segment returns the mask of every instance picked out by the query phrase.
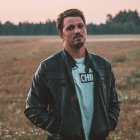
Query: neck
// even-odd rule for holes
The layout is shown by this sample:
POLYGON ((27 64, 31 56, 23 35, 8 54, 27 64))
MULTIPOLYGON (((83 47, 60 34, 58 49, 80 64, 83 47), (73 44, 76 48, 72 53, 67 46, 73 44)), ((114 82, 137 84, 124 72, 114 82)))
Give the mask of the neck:
POLYGON ((69 47, 64 47, 66 50, 72 57, 77 59, 85 57, 85 47, 84 46, 79 49, 73 49, 69 47))

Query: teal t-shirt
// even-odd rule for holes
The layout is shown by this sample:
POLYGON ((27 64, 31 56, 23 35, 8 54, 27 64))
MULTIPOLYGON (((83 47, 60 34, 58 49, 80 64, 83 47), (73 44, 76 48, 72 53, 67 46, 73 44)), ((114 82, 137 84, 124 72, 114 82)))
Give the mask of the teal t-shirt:
POLYGON ((93 98, 94 98, 93 94, 94 82, 92 68, 91 70, 90 68, 88 73, 85 72, 84 58, 80 58, 82 59, 75 59, 77 67, 78 68, 76 68, 72 70, 73 79, 75 84, 76 91, 76 95, 77 95, 80 107, 81 114, 83 127, 84 131, 85 137, 86 140, 89 140, 89 135, 92 123, 93 111, 93 98))

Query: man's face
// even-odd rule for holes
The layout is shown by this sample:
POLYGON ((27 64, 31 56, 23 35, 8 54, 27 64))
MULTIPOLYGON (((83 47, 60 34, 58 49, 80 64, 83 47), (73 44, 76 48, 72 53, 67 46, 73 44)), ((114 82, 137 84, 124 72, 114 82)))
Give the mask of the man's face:
POLYGON ((61 37, 62 38, 64 43, 64 47, 71 47, 75 49, 79 49, 83 46, 84 46, 86 39, 87 34, 86 27, 83 21, 80 17, 66 17, 63 22, 63 28, 62 32, 61 37))

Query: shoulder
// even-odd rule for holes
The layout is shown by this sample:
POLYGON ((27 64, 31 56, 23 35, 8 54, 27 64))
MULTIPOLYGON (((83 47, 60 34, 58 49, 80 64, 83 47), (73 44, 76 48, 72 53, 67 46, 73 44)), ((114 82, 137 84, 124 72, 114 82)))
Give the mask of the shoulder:
POLYGON ((97 61, 95 62, 103 65, 107 65, 110 66, 111 64, 111 63, 107 58, 96 54, 90 53, 89 52, 90 58, 92 58, 93 61, 97 61))
POLYGON ((110 75, 111 71, 112 71, 112 67, 110 62, 107 58, 91 53, 89 53, 91 60, 96 70, 98 71, 99 75, 110 75))
POLYGON ((45 71, 53 71, 58 69, 62 63, 62 50, 60 51, 55 53, 50 56, 42 61, 40 64, 41 69, 43 69, 45 71))
POLYGON ((49 57, 42 61, 42 63, 46 63, 46 64, 51 62, 59 60, 61 57, 62 51, 63 50, 59 51, 49 56, 49 57))
POLYGON ((41 64, 46 65, 50 65, 58 63, 62 60, 62 56, 61 58, 62 54, 62 51, 63 50, 59 51, 51 55, 42 61, 41 64))

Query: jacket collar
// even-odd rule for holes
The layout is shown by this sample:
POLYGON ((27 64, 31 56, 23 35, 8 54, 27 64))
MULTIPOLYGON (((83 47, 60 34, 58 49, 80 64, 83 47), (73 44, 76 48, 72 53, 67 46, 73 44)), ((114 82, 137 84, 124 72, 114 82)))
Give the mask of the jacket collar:
MULTIPOLYGON (((76 67, 76 62, 74 58, 68 53, 68 50, 67 52, 65 48, 64 50, 64 54, 68 63, 69 63, 72 68, 76 68, 77 66, 76 67)), ((90 65, 92 64, 91 61, 89 54, 86 48, 85 51, 86 49, 85 54, 86 52, 85 57, 84 63, 86 67, 85 66, 85 70, 88 74, 89 70, 89 67, 93 67, 90 65)))

